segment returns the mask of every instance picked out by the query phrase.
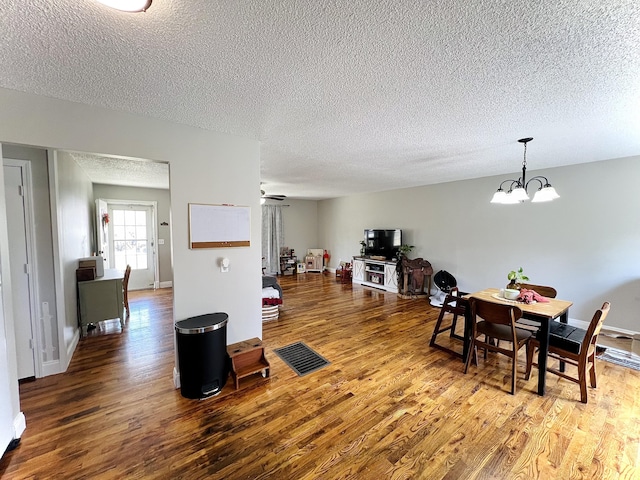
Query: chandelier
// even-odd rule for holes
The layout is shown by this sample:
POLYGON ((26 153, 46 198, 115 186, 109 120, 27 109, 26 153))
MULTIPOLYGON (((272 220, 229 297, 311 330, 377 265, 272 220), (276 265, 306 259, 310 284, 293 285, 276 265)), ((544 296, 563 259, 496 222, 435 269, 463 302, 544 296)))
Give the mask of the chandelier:
POLYGON ((542 176, 536 176, 526 181, 526 165, 527 167, 526 157, 527 143, 534 139, 531 137, 520 139, 517 141, 524 144, 524 156, 522 164, 522 177, 516 180, 506 180, 501 183, 498 190, 494 194, 490 203, 507 204, 514 204, 521 203, 530 199, 527 191, 530 183, 534 181, 538 182, 539 186, 533 197, 532 202, 547 202, 559 198, 559 196, 546 177, 542 176), (503 189, 503 185, 509 184, 507 192, 503 189))

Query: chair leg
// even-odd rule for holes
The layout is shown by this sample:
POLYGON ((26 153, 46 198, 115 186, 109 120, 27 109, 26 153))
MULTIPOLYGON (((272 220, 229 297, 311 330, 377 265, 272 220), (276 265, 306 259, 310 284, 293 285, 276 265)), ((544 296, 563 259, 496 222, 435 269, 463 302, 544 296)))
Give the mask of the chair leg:
POLYGON ((437 335, 447 330, 449 328, 441 328, 441 325, 443 320, 446 313, 446 311, 443 306, 443 308, 438 317, 429 345, 433 347, 436 342, 437 335))
POLYGON ((434 328, 431 339, 429 343, 430 346, 433 346, 436 342, 436 338, 437 336, 440 332, 440 328, 444 315, 444 310, 441 310, 434 328))
MULTIPOLYGON (((494 340, 493 338, 489 338, 486 334, 484 339, 485 343, 489 343, 492 345, 494 345, 494 340)), ((487 355, 488 349, 485 348, 484 351, 484 360, 487 360, 487 355)))
POLYGON ((466 374, 472 357, 476 358, 476 365, 477 363, 477 355, 475 343, 475 339, 472 338, 470 345, 469 352, 465 363, 464 372, 466 374))
POLYGON ((457 324, 457 319, 458 315, 457 313, 453 315, 453 316, 450 333, 450 337, 454 337, 455 333, 456 326, 457 324))
POLYGON ((513 342, 513 355, 511 359, 512 361, 512 365, 511 388, 511 394, 515 396, 516 388, 517 363, 517 355, 518 349, 517 342, 513 342))
POLYGON ((581 402, 586 404, 588 399, 587 386, 587 381, 586 377, 587 373, 585 364, 580 364, 578 367, 578 376, 580 388, 581 398, 581 402))
POLYGON ((596 372, 595 351, 592 357, 588 359, 588 362, 590 362, 590 379, 591 387, 595 388, 597 387, 596 372))
POLYGON ((531 371, 532 370, 534 351, 535 350, 531 344, 531 342, 527 342, 526 347, 526 358, 527 358, 525 374, 525 380, 529 380, 531 371))

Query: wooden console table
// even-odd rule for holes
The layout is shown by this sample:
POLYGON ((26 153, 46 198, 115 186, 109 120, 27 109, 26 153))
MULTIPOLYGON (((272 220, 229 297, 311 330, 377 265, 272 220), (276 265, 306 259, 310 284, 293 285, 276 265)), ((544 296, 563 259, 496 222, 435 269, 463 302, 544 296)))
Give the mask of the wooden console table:
POLYGON ((104 269, 104 276, 96 278, 92 280, 78 282, 79 322, 80 332, 82 337, 83 330, 87 325, 97 323, 101 321, 118 318, 120 320, 121 328, 124 329, 124 305, 123 282, 124 272, 116 269, 104 269))
POLYGON ((265 377, 269 377, 270 373, 270 363, 265 359, 263 343, 259 338, 253 338, 227 346, 227 352, 231 361, 231 375, 234 380, 236 391, 239 387, 239 380, 243 378, 259 372, 265 377))

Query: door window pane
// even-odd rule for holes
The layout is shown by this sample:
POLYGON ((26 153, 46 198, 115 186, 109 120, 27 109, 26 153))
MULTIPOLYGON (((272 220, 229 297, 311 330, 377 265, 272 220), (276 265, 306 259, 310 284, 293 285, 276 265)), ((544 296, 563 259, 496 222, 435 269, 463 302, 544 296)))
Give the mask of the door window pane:
POLYGON ((114 263, 116 269, 125 269, 126 265, 130 265, 133 269, 147 269, 148 265, 147 254, 147 229, 146 220, 147 216, 145 210, 123 210, 113 209, 114 263))

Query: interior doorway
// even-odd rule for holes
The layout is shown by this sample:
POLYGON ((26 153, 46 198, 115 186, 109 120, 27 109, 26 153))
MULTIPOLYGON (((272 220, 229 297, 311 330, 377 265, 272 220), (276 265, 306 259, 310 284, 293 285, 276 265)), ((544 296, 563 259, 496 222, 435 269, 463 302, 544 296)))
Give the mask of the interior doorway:
POLYGON ((156 225, 156 202, 97 199, 97 208, 106 204, 107 212, 106 222, 102 219, 98 223, 98 237, 106 240, 100 244, 105 258, 105 267, 123 270, 130 264, 132 268, 129 284, 129 289, 134 290, 153 288, 159 288, 159 275, 156 240, 157 236, 156 225))

